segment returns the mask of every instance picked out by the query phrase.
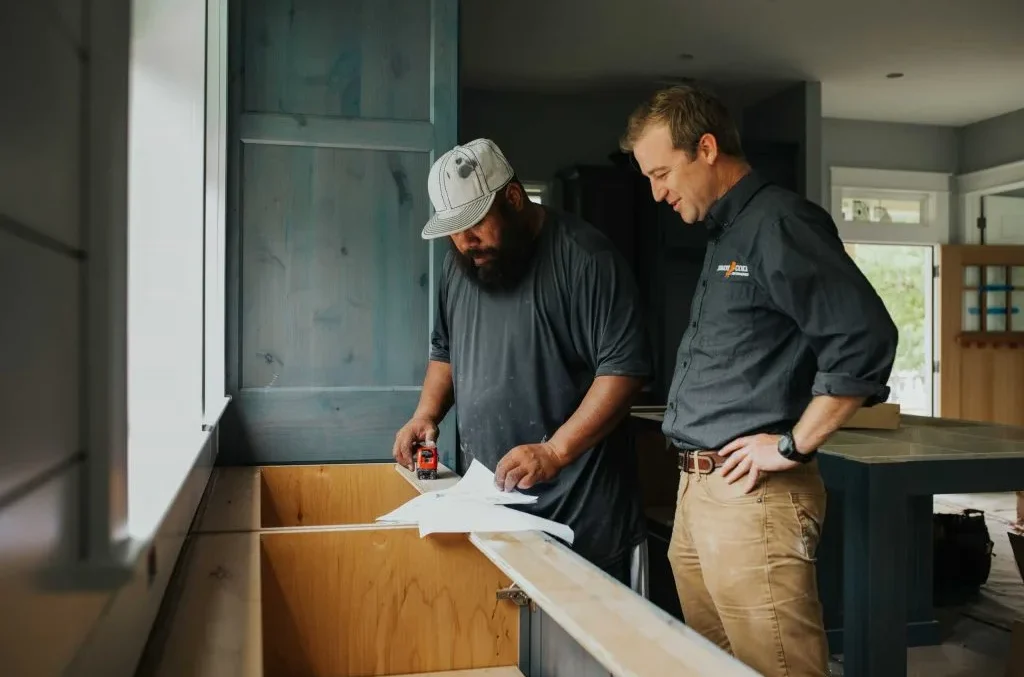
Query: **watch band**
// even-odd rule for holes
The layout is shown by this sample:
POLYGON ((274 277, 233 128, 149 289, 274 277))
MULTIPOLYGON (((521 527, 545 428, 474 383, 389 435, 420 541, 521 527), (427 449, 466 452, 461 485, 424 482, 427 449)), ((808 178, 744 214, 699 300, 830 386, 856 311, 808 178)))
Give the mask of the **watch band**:
POLYGON ((802 453, 798 451, 791 431, 785 433, 780 437, 778 445, 778 451, 784 458, 801 463, 806 463, 813 459, 817 452, 817 449, 807 453, 802 453))

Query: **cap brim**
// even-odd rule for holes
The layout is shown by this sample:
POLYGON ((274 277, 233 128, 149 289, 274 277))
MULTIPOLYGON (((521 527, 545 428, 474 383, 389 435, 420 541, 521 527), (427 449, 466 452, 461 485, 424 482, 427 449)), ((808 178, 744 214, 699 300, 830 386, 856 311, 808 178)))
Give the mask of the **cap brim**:
POLYGON ((442 212, 437 212, 428 220, 421 233, 422 238, 428 240, 453 235, 473 227, 481 221, 493 203, 496 193, 491 193, 460 207, 442 212))

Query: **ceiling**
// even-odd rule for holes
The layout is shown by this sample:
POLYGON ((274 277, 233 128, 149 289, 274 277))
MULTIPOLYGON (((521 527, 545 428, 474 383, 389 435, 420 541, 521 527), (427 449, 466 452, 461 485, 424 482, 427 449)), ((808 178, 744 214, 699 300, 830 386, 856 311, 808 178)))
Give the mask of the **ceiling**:
POLYGON ((1024 108, 1024 0, 802 0, 526 0, 506 2, 463 0, 461 42, 462 82, 467 86, 492 89, 587 89, 652 84, 669 77, 688 77, 729 87, 810 80, 821 81, 824 117, 960 126, 1024 108), (894 71, 905 74, 900 80, 885 77, 894 71))

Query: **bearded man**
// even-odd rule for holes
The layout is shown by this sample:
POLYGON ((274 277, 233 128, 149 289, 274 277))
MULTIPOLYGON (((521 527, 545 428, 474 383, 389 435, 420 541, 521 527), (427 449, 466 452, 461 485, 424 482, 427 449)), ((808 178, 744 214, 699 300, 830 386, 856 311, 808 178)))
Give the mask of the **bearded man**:
POLYGON ((499 147, 489 139, 477 139, 448 151, 431 166, 427 187, 435 212, 422 231, 423 239, 448 237, 452 246, 444 261, 428 367, 418 407, 409 422, 397 433, 393 453, 397 463, 410 467, 413 444, 437 436, 437 426, 453 405, 456 410, 460 467, 465 470, 474 459, 495 472, 496 483, 505 490, 516 489, 538 497, 537 503, 515 507, 569 526, 574 532, 573 550, 623 583, 641 592, 646 529, 638 489, 635 459, 620 424, 652 371, 649 344, 640 311, 637 287, 625 262, 606 236, 581 219, 532 202, 499 147))

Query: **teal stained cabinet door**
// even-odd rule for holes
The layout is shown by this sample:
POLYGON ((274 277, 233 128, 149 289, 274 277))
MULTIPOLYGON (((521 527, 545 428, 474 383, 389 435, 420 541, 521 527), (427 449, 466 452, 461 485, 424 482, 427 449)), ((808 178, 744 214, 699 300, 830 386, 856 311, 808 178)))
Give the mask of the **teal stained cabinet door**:
MULTIPOLYGON (((395 432, 414 412, 427 363, 439 271, 448 243, 422 241, 419 232, 431 213, 426 181, 431 162, 456 142, 458 0, 246 0, 235 2, 232 29, 233 81, 232 204, 228 243, 228 327, 227 378, 233 399, 223 429, 221 462, 241 464, 390 459, 395 432)), ((453 413, 443 427, 440 446, 446 464, 456 457, 453 413)))

